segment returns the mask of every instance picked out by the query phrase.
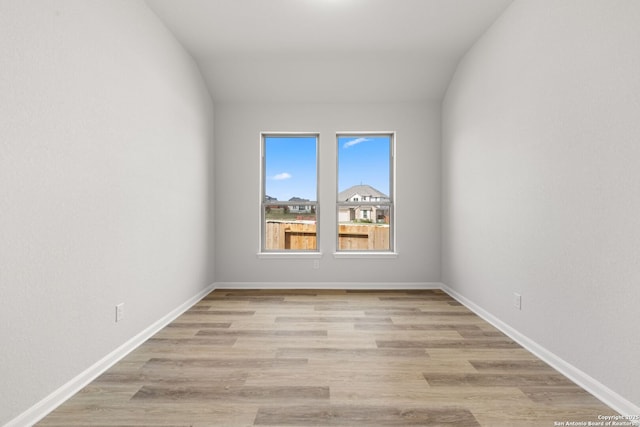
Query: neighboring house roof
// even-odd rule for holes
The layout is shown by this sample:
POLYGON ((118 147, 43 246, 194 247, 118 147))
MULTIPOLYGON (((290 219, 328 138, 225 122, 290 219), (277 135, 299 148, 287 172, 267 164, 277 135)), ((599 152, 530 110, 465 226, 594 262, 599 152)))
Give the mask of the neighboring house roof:
POLYGON ((306 202, 310 200, 308 199, 301 198, 299 197, 295 197, 295 196, 289 199, 290 202, 306 202))
POLYGON ((361 196, 376 197, 380 197, 384 199, 389 199, 388 195, 383 193, 369 185, 363 184, 353 186, 343 191, 338 194, 338 201, 347 201, 356 194, 361 196))

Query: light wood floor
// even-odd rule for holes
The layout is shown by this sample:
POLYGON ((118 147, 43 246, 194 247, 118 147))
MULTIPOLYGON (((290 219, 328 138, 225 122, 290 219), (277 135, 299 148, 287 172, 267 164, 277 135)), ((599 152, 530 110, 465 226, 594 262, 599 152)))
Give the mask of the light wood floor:
POLYGON ((614 412, 441 291, 296 291, 288 290, 240 291, 216 290, 40 422, 41 426, 252 426, 530 426, 553 426, 555 421, 596 421, 599 414, 611 416, 614 412))

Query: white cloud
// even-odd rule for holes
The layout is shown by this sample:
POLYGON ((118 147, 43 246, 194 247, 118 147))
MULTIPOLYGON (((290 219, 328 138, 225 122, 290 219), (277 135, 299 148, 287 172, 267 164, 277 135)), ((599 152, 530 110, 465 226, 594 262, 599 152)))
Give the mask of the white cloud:
POLYGON ((284 180, 289 179, 293 176, 292 175, 286 172, 285 172, 274 175, 273 178, 275 180, 284 180))
POLYGON ((360 144, 360 143, 370 141, 370 139, 361 137, 349 141, 344 144, 343 146, 344 148, 348 148, 355 145, 360 144))

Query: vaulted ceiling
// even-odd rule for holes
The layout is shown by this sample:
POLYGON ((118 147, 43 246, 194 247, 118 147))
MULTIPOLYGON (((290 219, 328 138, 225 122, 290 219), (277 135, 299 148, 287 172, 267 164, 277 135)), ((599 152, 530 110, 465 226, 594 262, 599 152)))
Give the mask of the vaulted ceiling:
POLYGON ((199 64, 215 102, 239 101, 258 102, 396 102, 441 99, 460 58, 514 0, 145 0, 199 64))

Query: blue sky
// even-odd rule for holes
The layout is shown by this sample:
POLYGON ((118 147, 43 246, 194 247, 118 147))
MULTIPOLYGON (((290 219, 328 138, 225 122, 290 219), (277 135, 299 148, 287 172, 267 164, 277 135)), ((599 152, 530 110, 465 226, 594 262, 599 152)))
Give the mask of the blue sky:
MULTIPOLYGON (((314 201, 317 200, 316 167, 316 138, 304 136, 291 136, 289 137, 265 137, 265 158, 266 194, 279 200, 288 200, 292 197, 300 197, 314 201)), ((338 141, 338 183, 339 191, 343 191, 351 186, 361 184, 368 184, 389 196, 389 170, 390 136, 356 136, 339 136, 338 141)))
POLYGON ((339 136, 338 141, 338 192, 343 191, 354 185, 367 184, 389 196, 390 140, 390 136, 339 136))
POLYGON ((299 197, 313 201, 317 199, 316 193, 317 189, 316 178, 316 137, 265 137, 265 158, 266 195, 282 200, 288 200, 292 197, 299 197))

